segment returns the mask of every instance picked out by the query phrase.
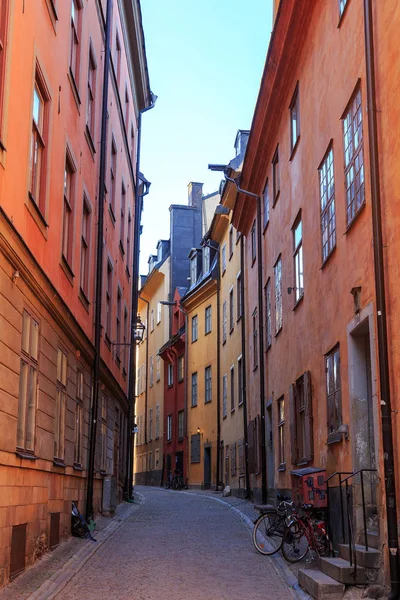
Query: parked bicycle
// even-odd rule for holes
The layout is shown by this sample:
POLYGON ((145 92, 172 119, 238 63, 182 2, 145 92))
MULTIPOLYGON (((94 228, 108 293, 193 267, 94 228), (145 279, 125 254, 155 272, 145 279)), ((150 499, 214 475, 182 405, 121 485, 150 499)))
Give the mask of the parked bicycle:
POLYGON ((317 557, 330 555, 330 543, 323 515, 319 509, 315 509, 312 504, 303 504, 298 511, 295 512, 283 535, 281 549, 283 557, 290 563, 295 563, 301 560, 311 551, 315 552, 317 557))
POLYGON ((259 511, 260 515, 254 522, 254 526, 252 534, 252 540, 255 547, 258 552, 264 555, 272 555, 279 551, 281 547, 284 534, 288 524, 292 519, 295 509, 294 503, 288 497, 278 494, 277 499, 279 502, 277 508, 270 506, 259 506, 255 505, 255 509, 259 511))

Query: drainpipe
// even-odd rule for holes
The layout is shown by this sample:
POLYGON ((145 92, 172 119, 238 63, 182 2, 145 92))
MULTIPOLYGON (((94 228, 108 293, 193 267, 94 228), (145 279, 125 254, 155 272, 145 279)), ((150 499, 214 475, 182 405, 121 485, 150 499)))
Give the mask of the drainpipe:
POLYGON ((265 384, 264 361, 264 347, 263 324, 263 309, 262 264, 262 239, 261 198, 259 195, 240 188, 239 184, 235 179, 231 178, 224 174, 226 180, 232 182, 236 187, 238 192, 246 195, 255 198, 256 202, 257 238, 257 250, 258 254, 257 261, 258 289, 259 336, 259 352, 260 374, 260 405, 261 427, 261 466, 262 486, 261 490, 262 494, 262 503, 265 504, 267 500, 266 471, 266 446, 265 423, 265 384))
POLYGON ((139 111, 138 116, 138 125, 137 129, 138 133, 136 166, 135 185, 135 204, 134 237, 132 280, 131 329, 131 347, 129 367, 128 406, 128 428, 125 497, 128 500, 133 500, 133 454, 134 450, 133 435, 133 419, 135 411, 136 358, 136 348, 134 338, 134 331, 137 318, 139 266, 141 215, 144 195, 149 191, 141 193, 140 164, 142 114, 154 107, 157 97, 151 93, 151 102, 149 106, 139 111))
POLYGON ((93 503, 94 469, 96 443, 97 421, 100 381, 101 320, 102 306, 103 276, 103 240, 105 185, 107 138, 107 113, 110 58, 110 41, 112 10, 112 0, 107 0, 105 32, 104 73, 102 103, 101 138, 99 176, 99 193, 96 268, 95 318, 95 350, 93 376, 94 385, 93 390, 93 400, 91 410, 91 418, 88 473, 86 508, 86 516, 88 520, 93 516, 93 503))
MULTIPOLYGON (((145 428, 144 432, 146 451, 147 453, 147 443, 148 445, 147 436, 147 423, 148 401, 148 383, 147 385, 148 377, 147 369, 148 363, 148 334, 146 337, 146 349, 145 362, 146 366, 145 389, 145 428)), ((149 323, 150 313, 149 305, 150 307, 150 302, 146 300, 141 296, 138 297, 147 304, 147 311, 146 313, 147 327, 149 323)), ((145 485, 147 485, 147 469, 145 475, 145 485)), ((153 375, 154 373, 154 364, 153 366, 153 375)))
POLYGON ((242 341, 241 339, 242 349, 242 388, 243 410, 244 441, 245 463, 245 498, 249 498, 251 493, 250 490, 249 471, 248 466, 248 440, 247 417, 247 406, 246 373, 246 331, 245 306, 244 271, 244 244, 243 235, 241 235, 240 244, 240 254, 241 276, 241 288, 242 308, 241 333, 242 341))
POLYGON ((400 578, 395 476, 392 422, 387 331, 384 264, 381 210, 379 160, 375 79, 373 29, 372 0, 364 0, 365 53, 366 63, 367 101, 368 131, 370 146, 371 200, 374 250, 375 282, 380 384, 381 392, 381 415, 384 467, 388 541, 391 589, 389 600, 400 599, 400 578))
POLYGON ((184 452, 184 466, 183 470, 186 475, 185 479, 188 481, 189 451, 189 446, 187 426, 188 417, 187 419, 188 391, 188 372, 189 368, 188 363, 188 314, 185 308, 179 302, 178 309, 183 313, 185 321, 185 348, 184 352, 185 368, 184 398, 184 438, 186 441, 186 452, 184 452), (186 466, 185 463, 185 456, 186 458, 186 466))
POLYGON ((218 253, 217 298, 217 458, 216 481, 216 491, 219 491, 219 484, 221 477, 220 469, 221 447, 221 432, 220 397, 221 357, 221 341, 220 339, 221 335, 220 294, 221 281, 220 270, 220 246, 218 246, 217 253, 218 253))

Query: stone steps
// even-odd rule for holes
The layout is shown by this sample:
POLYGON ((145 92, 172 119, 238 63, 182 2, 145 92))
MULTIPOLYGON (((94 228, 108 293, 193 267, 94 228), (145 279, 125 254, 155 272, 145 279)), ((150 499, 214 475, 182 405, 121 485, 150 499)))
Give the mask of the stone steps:
POLYGON ((298 575, 299 583, 304 590, 308 592, 311 596, 317 600, 341 600, 345 590, 345 585, 333 579, 318 569, 300 569, 298 575))
MULTIPOLYGON (((357 566, 368 568, 372 568, 379 569, 381 565, 381 552, 374 548, 369 548, 366 550, 365 546, 356 543, 355 547, 355 555, 357 566)), ((348 562, 350 555, 349 546, 346 544, 339 544, 339 556, 348 562)))
POLYGON ((366 581, 366 571, 362 566, 357 566, 356 575, 354 565, 350 565, 349 561, 339 557, 320 557, 320 568, 322 572, 339 582, 347 585, 364 584, 366 581))

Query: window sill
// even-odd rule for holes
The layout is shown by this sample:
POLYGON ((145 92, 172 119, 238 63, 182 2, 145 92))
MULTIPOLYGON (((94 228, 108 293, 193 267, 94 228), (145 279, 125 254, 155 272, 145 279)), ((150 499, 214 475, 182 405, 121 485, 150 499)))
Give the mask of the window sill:
POLYGON ((264 224, 263 229, 263 235, 265 234, 269 224, 269 218, 268 221, 264 224))
POLYGON ((120 240, 119 245, 120 251, 122 255, 123 258, 125 255, 125 251, 122 240, 120 240))
POLYGON ((278 468, 278 472, 282 472, 286 471, 286 461, 285 463, 281 463, 278 468))
POLYGON ((178 442, 183 442, 184 441, 184 437, 183 436, 179 436, 181 437, 178 437, 178 442))
POLYGON ((237 232, 237 236, 236 238, 235 245, 237 245, 241 238, 242 234, 239 232, 237 232))
POLYGON ((272 345, 270 342, 269 344, 267 344, 265 352, 266 353, 269 351, 272 345))
POLYGON ((332 249, 328 255, 323 261, 321 265, 320 270, 323 270, 326 265, 329 261, 331 257, 335 254, 336 248, 336 243, 335 245, 332 249))
POLYGON ((210 400, 205 400, 205 402, 203 403, 208 404, 212 402, 212 399, 208 399, 210 400))
POLYGON ((88 145, 91 154, 94 161, 95 157, 96 151, 92 136, 89 129, 88 125, 86 124, 84 135, 88 145))
POLYGON ((236 322, 239 323, 240 322, 242 318, 242 314, 241 314, 237 317, 236 322))
POLYGON ((253 267, 256 261, 256 257, 254 257, 253 259, 252 257, 251 267, 253 267))
POLYGON ((7 152, 6 148, 1 139, 0 137, 0 150, 4 152, 7 152))
POLYGON ((28 452, 26 452, 22 450, 17 450, 15 453, 17 457, 18 457, 22 459, 32 460, 30 461, 38 460, 38 457, 35 455, 28 452))
POLYGON ((192 344, 198 341, 198 338, 194 339, 196 340, 192 340, 191 344, 192 342, 192 344))
POLYGON ((233 251, 232 251, 229 256, 228 259, 230 262, 233 256, 233 251))
POLYGON ((49 14, 54 30, 55 34, 56 32, 56 24, 58 20, 58 16, 54 0, 46 0, 47 7, 49 12, 49 14))
POLYGON ((278 337, 281 332, 283 328, 283 326, 281 326, 279 330, 276 332, 274 338, 275 336, 275 339, 278 337))
POLYGON ((293 160, 297 150, 299 144, 300 138, 300 134, 299 134, 293 147, 289 158, 289 162, 291 162, 293 160))
POLYGON ((180 379, 178 379, 178 383, 182 383, 184 380, 184 378, 180 379))
POLYGON ((244 407, 243 406, 244 402, 242 400, 240 403, 239 401, 238 408, 244 407))
POLYGON ((118 368, 119 369, 120 369, 121 361, 120 359, 116 354, 115 358, 115 362, 118 368))
POLYGON ((223 419, 226 419, 227 418, 227 414, 225 414, 224 416, 223 414, 223 419))
POLYGON ((81 102, 79 94, 78 87, 76 83, 75 78, 72 72, 71 68, 69 68, 68 77, 71 87, 75 102, 79 113, 80 113, 80 110, 81 102))
POLYGON ((194 408, 195 408, 199 405, 196 404, 195 405, 191 405, 191 409, 194 408))
POLYGON ((125 269, 128 280, 129 282, 130 278, 130 273, 129 268, 130 267, 126 266, 126 269, 125 269))
POLYGON ((100 473, 101 476, 106 476, 107 474, 107 473, 104 469, 100 469, 99 473, 100 473))
POLYGON ((225 345, 227 340, 225 338, 222 342, 222 345, 225 345))
POLYGON ((300 297, 295 303, 292 310, 295 311, 297 308, 302 302, 304 298, 304 292, 300 297))
POLYGON ((337 431, 335 431, 328 434, 327 443, 327 445, 329 445, 340 442, 344 439, 345 439, 345 434, 341 432, 337 431))
POLYGON ((212 331, 211 330, 206 332, 205 332, 204 336, 205 334, 205 336, 210 334, 212 331))
POLYGON ((233 414, 235 412, 235 408, 232 408, 231 410, 231 414, 233 414))
POLYGON ((352 228, 355 222, 358 221, 359 216, 363 211, 366 205, 365 198, 363 203, 357 211, 354 216, 351 222, 348 224, 344 233, 344 235, 348 234, 348 233, 352 228))
POLYGON ((258 364, 256 364, 253 368, 253 372, 255 372, 258 368, 258 364))
POLYGON ((79 471, 83 472, 83 468, 82 468, 81 464, 78 463, 74 463, 73 468, 74 471, 79 471))
POLYGON ((64 461, 63 460, 54 458, 53 461, 53 466, 59 467, 62 468, 66 468, 66 465, 64 461))
POLYGON ((114 213, 114 211, 111 204, 110 202, 108 206, 109 212, 111 219, 112 224, 114 227, 115 228, 116 219, 114 213))
POLYGON ((49 226, 45 219, 43 214, 31 192, 28 192, 28 201, 26 204, 28 210, 42 234, 47 241, 47 233, 49 226))
POLYGON ((74 274, 71 267, 64 256, 62 254, 60 265, 66 276, 71 285, 73 285, 74 274))
POLYGON ((296 463, 296 467, 300 467, 308 465, 311 461, 311 459, 302 459, 302 460, 296 463))
POLYGON ((127 373, 125 367, 123 367, 122 370, 122 374, 124 379, 126 379, 127 375, 127 373))
POLYGON ((234 327, 232 326, 230 329, 229 333, 231 336, 234 330, 234 327))

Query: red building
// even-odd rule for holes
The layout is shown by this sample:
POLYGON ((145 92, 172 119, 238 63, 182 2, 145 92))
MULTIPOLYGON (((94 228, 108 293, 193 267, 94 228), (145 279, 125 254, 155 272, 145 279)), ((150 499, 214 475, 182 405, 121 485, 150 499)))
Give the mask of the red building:
POLYGON ((186 368, 185 353, 186 331, 185 314, 180 307, 180 300, 185 290, 177 287, 173 300, 175 304, 172 310, 171 337, 165 345, 159 350, 159 354, 164 362, 164 437, 163 454, 164 458, 163 481, 167 480, 170 474, 174 475, 175 471, 183 475, 185 483, 187 479, 187 459, 188 455, 187 444, 187 437, 185 437, 185 425, 187 417, 185 413, 186 368))

